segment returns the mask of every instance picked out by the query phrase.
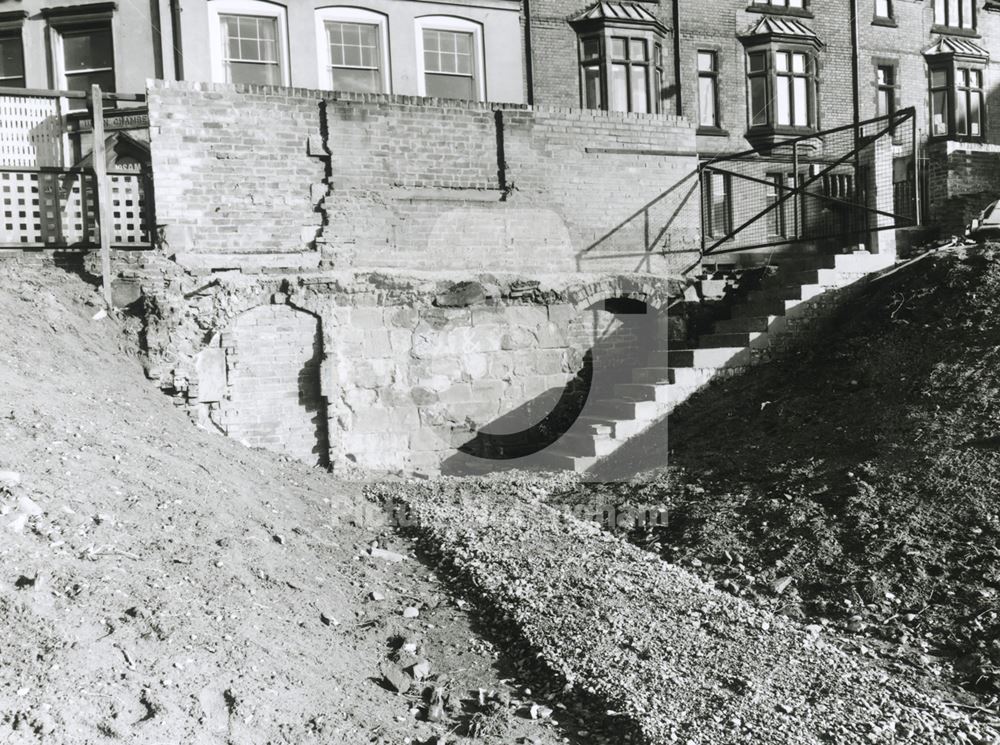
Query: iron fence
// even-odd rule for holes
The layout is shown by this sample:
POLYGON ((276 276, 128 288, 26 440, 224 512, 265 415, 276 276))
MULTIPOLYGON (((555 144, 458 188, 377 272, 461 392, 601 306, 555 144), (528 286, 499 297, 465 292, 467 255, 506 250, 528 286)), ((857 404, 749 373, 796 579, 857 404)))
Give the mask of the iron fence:
POLYGON ((915 111, 911 108, 896 113, 783 141, 769 146, 703 161, 699 167, 702 219, 702 255, 716 254, 802 242, 823 245, 865 240, 869 233, 917 224, 920 217, 919 162, 916 151, 915 111))

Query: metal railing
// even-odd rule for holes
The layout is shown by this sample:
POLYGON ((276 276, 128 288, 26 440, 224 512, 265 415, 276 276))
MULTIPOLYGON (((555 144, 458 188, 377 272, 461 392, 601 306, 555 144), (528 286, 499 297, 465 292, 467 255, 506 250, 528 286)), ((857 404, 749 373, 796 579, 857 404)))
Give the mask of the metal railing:
POLYGON ((698 176, 701 194, 702 256, 805 242, 821 244, 849 241, 865 241, 872 232, 918 224, 921 212, 921 193, 915 186, 919 178, 920 163, 916 155, 915 109, 910 108, 893 114, 786 140, 767 147, 714 157, 699 164, 698 176))

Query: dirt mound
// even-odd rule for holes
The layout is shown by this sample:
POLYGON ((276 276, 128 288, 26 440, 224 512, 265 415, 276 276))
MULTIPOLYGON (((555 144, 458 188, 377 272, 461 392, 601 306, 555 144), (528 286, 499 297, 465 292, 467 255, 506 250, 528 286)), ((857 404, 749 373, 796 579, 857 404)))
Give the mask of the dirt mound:
POLYGON ((360 487, 196 428, 143 378, 127 319, 100 317, 95 289, 57 270, 0 266, 0 647, 0 741, 15 743, 339 743, 462 742, 479 727, 481 743, 507 743, 528 735, 550 745, 582 727, 568 714, 536 722, 526 714, 530 698, 513 678, 508 657, 476 633, 476 620, 459 607, 448 586, 412 556, 410 545, 384 529, 355 524, 360 487), (440 687, 441 722, 425 722, 432 703, 423 696, 440 687), (401 561, 369 555, 371 542, 410 556, 401 561), (391 690, 386 673, 410 688, 404 696, 391 690))
POLYGON ((788 615, 825 623, 831 619, 847 629, 884 642, 906 661, 935 673, 952 672, 968 684, 1000 691, 1000 543, 1000 270, 1000 256, 991 250, 933 255, 870 286, 814 344, 789 357, 703 390, 669 419, 610 458, 599 475, 611 479, 647 471, 629 484, 588 487, 575 498, 661 504, 669 510, 668 526, 633 536, 740 596, 756 596, 788 615))

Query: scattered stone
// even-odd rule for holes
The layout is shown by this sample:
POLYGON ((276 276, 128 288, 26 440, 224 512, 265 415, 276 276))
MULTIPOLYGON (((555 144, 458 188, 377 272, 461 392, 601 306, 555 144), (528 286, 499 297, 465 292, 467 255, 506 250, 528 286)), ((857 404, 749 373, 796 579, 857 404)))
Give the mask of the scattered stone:
POLYGON ((370 555, 374 558, 381 559, 393 563, 403 562, 406 557, 401 554, 376 547, 373 546, 370 550, 370 555))
POLYGON ((372 591, 369 596, 372 601, 385 601, 385 596, 382 592, 376 591, 372 591))
POLYGON ((285 539, 283 535, 279 534, 274 534, 271 539, 276 543, 283 545, 285 544, 285 539))
POLYGON ((390 688, 398 693, 403 694, 410 688, 410 679, 398 666, 387 662, 382 664, 381 671, 384 679, 390 688))
POLYGON ((431 664, 426 658, 411 666, 410 671, 413 678, 419 681, 423 680, 429 677, 431 673, 431 664))
POLYGON ((336 626, 340 625, 340 621, 339 621, 331 615, 325 612, 321 612, 320 617, 321 622, 325 625, 330 626, 336 626))
POLYGON ((769 589, 776 595, 781 595, 790 585, 793 581, 793 577, 785 576, 776 579, 769 583, 769 589))
POLYGON ((21 477, 19 473, 14 471, 0 471, 0 487, 12 488, 18 486, 21 482, 21 477))
POLYGON ((404 618, 412 619, 419 617, 419 610, 415 607, 409 606, 403 610, 402 614, 404 618))

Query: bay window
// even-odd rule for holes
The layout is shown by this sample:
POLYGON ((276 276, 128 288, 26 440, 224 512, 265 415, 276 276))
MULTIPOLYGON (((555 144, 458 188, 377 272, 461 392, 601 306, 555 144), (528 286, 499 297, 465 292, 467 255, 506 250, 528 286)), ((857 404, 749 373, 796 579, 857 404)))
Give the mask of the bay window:
POLYGON ((989 56, 987 51, 973 44, 970 40, 944 37, 933 47, 925 52, 928 64, 928 76, 930 111, 930 136, 935 137, 961 139, 982 139, 986 130, 985 77, 989 56))
POLYGON ((615 10, 619 3, 598 3, 570 22, 579 34, 578 44, 581 102, 585 108, 642 113, 660 112, 663 79, 662 42, 666 29, 648 9, 630 3, 627 10, 615 10))
POLYGON ((747 57, 749 123, 751 127, 814 129, 816 125, 815 93, 816 87, 814 58, 806 50, 784 49, 768 49, 750 52, 747 57))
POLYGON ((784 137, 810 133, 818 128, 818 76, 816 52, 824 46, 811 30, 798 19, 764 17, 748 32, 739 38, 746 51, 746 87, 748 138, 754 146, 773 144, 784 137))

